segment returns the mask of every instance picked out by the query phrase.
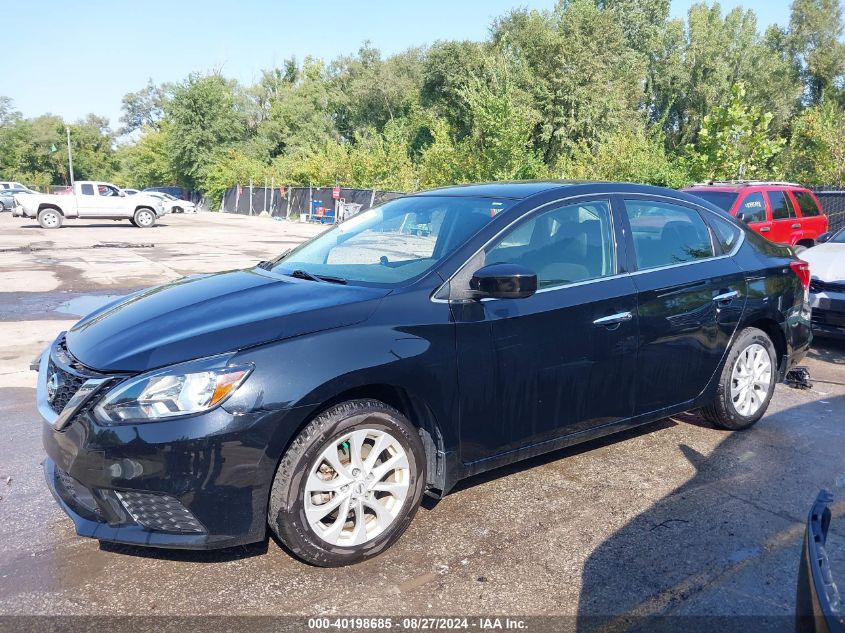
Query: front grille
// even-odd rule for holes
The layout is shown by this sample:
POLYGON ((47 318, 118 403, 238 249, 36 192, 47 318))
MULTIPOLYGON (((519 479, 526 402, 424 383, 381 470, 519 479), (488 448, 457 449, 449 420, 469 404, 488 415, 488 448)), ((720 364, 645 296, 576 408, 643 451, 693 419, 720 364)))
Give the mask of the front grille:
POLYGON ((52 380, 56 388, 55 394, 49 401, 49 405, 56 414, 60 414, 68 403, 87 380, 91 378, 104 378, 105 376, 87 368, 78 361, 68 350, 64 335, 56 341, 52 349, 47 368, 46 376, 40 376, 38 380, 43 380, 48 382, 52 380))
POLYGON ((49 381, 54 374, 58 376, 58 388, 54 397, 50 402, 50 406, 57 414, 60 413, 86 380, 87 378, 64 370, 56 365, 51 358, 48 365, 48 371, 46 379, 49 381))
POLYGON ((825 291, 832 292, 841 292, 845 293, 845 282, 827 282, 816 279, 812 279, 810 285, 810 292, 821 292, 825 291))
POLYGON ((132 518, 144 528, 157 531, 176 533, 206 533, 205 529, 195 516, 176 499, 166 495, 127 491, 114 491, 116 495, 132 518))
POLYGON ((838 327, 845 327, 845 312, 832 311, 828 310, 821 310, 814 308, 811 315, 811 322, 817 324, 838 327))

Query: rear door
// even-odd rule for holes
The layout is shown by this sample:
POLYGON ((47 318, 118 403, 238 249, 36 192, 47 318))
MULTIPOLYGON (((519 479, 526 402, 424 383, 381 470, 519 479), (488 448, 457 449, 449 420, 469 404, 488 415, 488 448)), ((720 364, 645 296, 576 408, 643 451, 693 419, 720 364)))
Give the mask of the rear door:
MULTIPOLYGON (((629 252, 634 255, 629 267, 637 269, 632 275, 638 294, 639 347, 635 391, 635 415, 643 415, 691 402, 702 392, 719 366, 741 315, 746 295, 744 273, 724 249, 704 219, 711 213, 679 201, 643 196, 626 196, 624 203, 630 230, 629 252)), ((726 244, 732 250, 737 248, 740 235, 735 235, 733 242, 726 244)))
POLYGON ((771 241, 787 244, 794 244, 800 239, 801 225, 790 197, 784 188, 770 189, 766 193, 769 201, 772 223, 771 233, 767 236, 771 241))
POLYGON ((800 219, 802 235, 803 237, 815 240, 819 235, 827 231, 828 227, 827 217, 823 215, 820 205, 817 199, 809 190, 799 189, 792 189, 790 192, 800 219))

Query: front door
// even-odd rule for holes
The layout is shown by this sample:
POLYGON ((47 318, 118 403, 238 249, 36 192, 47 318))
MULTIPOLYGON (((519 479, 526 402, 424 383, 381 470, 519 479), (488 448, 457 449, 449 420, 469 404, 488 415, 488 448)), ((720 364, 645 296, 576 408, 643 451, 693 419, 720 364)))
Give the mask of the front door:
POLYGON ((105 183, 87 184, 82 185, 81 195, 78 196, 80 217, 87 218, 106 218, 115 216, 118 212, 121 204, 120 194, 116 187, 105 183))
POLYGON ((474 270, 492 263, 515 263, 533 270, 538 275, 538 292, 530 298, 453 302, 451 307, 456 324, 460 390, 461 458, 464 463, 476 462, 576 432, 628 418, 632 415, 637 333, 635 288, 629 275, 620 273, 616 245, 618 237, 609 199, 556 202, 542 207, 505 233, 468 264, 474 270))
POLYGON ((702 392, 719 366, 741 315, 745 299, 744 273, 724 249, 734 249, 739 235, 722 245, 699 211, 692 207, 643 196, 626 198, 625 207, 630 227, 634 271, 632 278, 638 290, 639 347, 635 396, 637 416, 691 402, 702 392))

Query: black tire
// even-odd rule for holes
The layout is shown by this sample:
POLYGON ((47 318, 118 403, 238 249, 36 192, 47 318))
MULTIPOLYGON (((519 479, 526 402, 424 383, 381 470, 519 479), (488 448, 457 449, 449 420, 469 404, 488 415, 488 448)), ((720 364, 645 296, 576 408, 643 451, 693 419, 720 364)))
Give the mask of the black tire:
POLYGON ((3 212, 7 210, 6 206, 5 205, 1 200, 0 203, 0 212, 3 212))
POLYGON ((61 227, 63 222, 63 215, 55 209, 51 208, 46 208, 39 211, 37 215, 37 219, 41 227, 45 229, 56 229, 61 227))
POLYGON ((777 376, 777 357, 775 347, 768 335, 760 329, 749 327, 739 333, 730 349, 720 376, 716 396, 712 402, 701 410, 704 417, 717 427, 730 430, 742 430, 751 427, 765 414, 774 392, 777 376), (768 353, 770 365, 770 375, 768 389, 760 400, 759 408, 748 415, 743 415, 737 408, 732 397, 733 375, 734 369, 741 355, 755 345, 760 345, 768 353))
POLYGON ((357 563, 377 555, 392 545, 402 534, 411 522, 418 508, 426 481, 424 448, 417 430, 400 412, 377 400, 352 400, 334 406, 313 419, 297 436, 282 458, 273 481, 268 510, 268 523, 285 548, 296 557, 307 563, 323 567, 337 567, 357 563), (394 519, 383 531, 360 545, 344 546, 326 541, 310 526, 305 514, 305 485, 309 472, 332 442, 338 442, 353 430, 370 429, 388 432, 403 448, 407 457, 410 474, 406 496, 394 519))
POLYGON ((137 209, 132 219, 133 225, 139 228, 149 228, 155 225, 156 219, 156 215, 154 211, 144 207, 137 209))

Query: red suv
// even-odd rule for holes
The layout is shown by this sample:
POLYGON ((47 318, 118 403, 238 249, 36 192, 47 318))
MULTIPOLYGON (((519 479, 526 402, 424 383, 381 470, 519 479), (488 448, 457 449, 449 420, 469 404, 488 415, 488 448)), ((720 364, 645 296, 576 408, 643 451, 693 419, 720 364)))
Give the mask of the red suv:
POLYGON ((796 184, 780 182, 732 181, 693 185, 682 190, 704 199, 747 223, 754 230, 774 242, 790 244, 800 251, 813 246, 820 235, 828 230, 828 221, 816 196, 808 189, 796 184))

